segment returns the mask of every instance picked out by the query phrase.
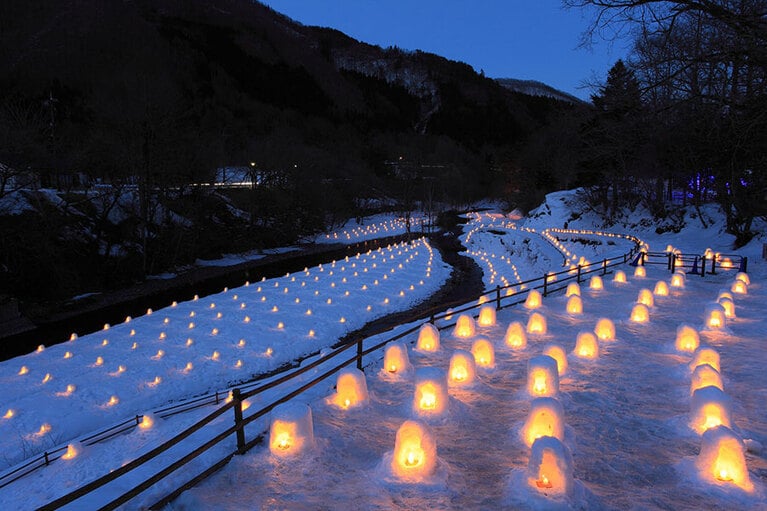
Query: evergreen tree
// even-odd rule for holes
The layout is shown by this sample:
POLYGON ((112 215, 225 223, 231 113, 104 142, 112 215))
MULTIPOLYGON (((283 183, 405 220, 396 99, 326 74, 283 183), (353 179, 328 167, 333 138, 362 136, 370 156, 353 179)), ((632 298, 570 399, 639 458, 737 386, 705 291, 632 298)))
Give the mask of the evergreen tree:
POLYGON ((598 94, 592 95, 592 101, 596 108, 593 116, 584 127, 584 137, 586 145, 585 159, 583 163, 587 170, 601 175, 601 182, 597 183, 598 199, 609 216, 613 217, 619 206, 635 197, 632 191, 632 177, 641 177, 643 168, 647 163, 645 157, 648 153, 645 143, 646 137, 643 109, 640 87, 633 71, 624 64, 622 60, 618 60, 610 70, 604 85, 599 88, 598 94))

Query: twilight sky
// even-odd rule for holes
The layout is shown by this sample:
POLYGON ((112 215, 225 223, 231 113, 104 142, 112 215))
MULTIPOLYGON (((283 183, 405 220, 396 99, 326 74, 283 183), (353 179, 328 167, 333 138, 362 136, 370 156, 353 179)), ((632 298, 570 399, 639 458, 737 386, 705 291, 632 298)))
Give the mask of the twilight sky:
POLYGON ((395 45, 406 50, 420 49, 470 64, 477 71, 484 70, 487 77, 502 78, 536 79, 584 99, 589 99, 591 90, 582 87, 585 81, 604 80, 608 70, 616 60, 626 55, 626 41, 611 43, 599 40, 591 49, 578 48, 581 36, 589 21, 588 13, 580 10, 564 10, 559 0, 259 0, 302 24, 335 28, 358 40, 384 47, 395 45))

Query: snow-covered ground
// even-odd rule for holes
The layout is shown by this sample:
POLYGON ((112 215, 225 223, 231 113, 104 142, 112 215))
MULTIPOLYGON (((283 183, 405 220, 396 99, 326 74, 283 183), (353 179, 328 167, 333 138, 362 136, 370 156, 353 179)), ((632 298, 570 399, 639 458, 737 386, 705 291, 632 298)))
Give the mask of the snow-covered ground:
MULTIPOLYGON (((603 291, 581 286, 584 314, 567 314, 563 295, 548 296, 539 310, 549 322, 547 334, 530 334, 527 348, 514 350, 504 343, 505 327, 518 320, 524 326, 533 312, 518 306, 500 311, 495 326, 480 327, 473 337, 456 337, 451 327, 443 331, 441 350, 430 354, 412 350, 416 335, 407 338, 411 361, 416 369, 434 366, 446 371, 455 349, 469 350, 478 338, 490 340, 496 352, 495 368, 477 370, 477 382, 468 387, 450 387, 448 411, 440 418, 424 418, 413 411, 413 373, 396 378, 382 370, 382 354, 369 357, 366 373, 370 402, 344 411, 330 402, 334 378, 297 398, 313 409, 315 446, 298 458, 273 456, 265 442, 172 503, 172 509, 542 509, 767 509, 767 461, 758 444, 767 445, 767 353, 764 349, 764 318, 767 313, 767 267, 760 259, 759 239, 741 251, 749 257, 750 286, 746 295, 733 295, 737 316, 721 331, 704 329, 704 308, 732 283, 734 272, 687 277, 685 288, 671 288, 670 296, 656 296, 648 324, 628 320, 639 290, 671 279, 664 266, 649 266, 647 278, 634 277, 627 265, 628 283, 613 283, 607 274, 603 291), (698 328, 702 344, 720 352, 724 390, 733 402, 733 430, 752 446, 746 457, 753 488, 751 492, 702 476, 695 466, 702 439, 690 426, 690 353, 675 351, 675 331, 682 322, 698 328), (564 410, 564 443, 572 453, 575 485, 568 497, 548 500, 526 480, 531 451, 519 435, 532 404, 526 389, 527 362, 550 344, 559 344, 568 354, 569 369, 561 378, 558 399, 564 410), (435 434, 438 461, 435 473, 422 483, 400 482, 388 468, 397 429, 406 419, 424 420, 435 434), (617 340, 600 342, 600 357, 590 361, 572 354, 578 332, 591 331, 602 316, 614 320, 617 340)), ((4 389, 0 414, 11 408, 14 415, 0 420, 6 467, 44 448, 70 443, 93 430, 176 399, 198 394, 320 349, 377 314, 402 309, 436 289, 449 272, 436 258, 426 279, 426 247, 404 250, 367 255, 289 276, 181 304, 41 352, 0 363, 0 381, 4 389), (68 396, 57 396, 72 381, 76 389, 68 396), (120 399, 116 406, 104 406, 113 394, 120 399), (52 429, 36 437, 45 420, 52 429), (341 281, 357 270, 360 280, 341 281), (122 363, 127 371, 112 376, 122 363), (22 364, 29 372, 19 376, 22 364)), ((485 285, 510 284, 563 268, 564 257, 594 261, 623 253, 631 246, 625 241, 583 243, 590 237, 551 234, 562 240, 560 248, 540 238, 546 228, 603 229, 588 213, 573 221, 572 193, 550 194, 538 214, 522 220, 495 215, 474 216, 466 228, 467 250, 485 270, 485 285)), ((175 416, 85 449, 71 460, 59 460, 0 490, 0 509, 33 509, 133 459, 208 413, 209 409, 175 416)), ((656 235, 652 227, 628 229, 659 251, 669 244, 697 254, 708 248, 731 253, 720 222, 705 231, 693 226, 677 234, 656 235)), ((234 449, 233 438, 160 486, 151 489, 127 509, 150 504, 211 461, 234 449)), ((117 482, 87 503, 74 503, 71 509, 95 508, 104 495, 117 495, 148 475, 149 470, 117 482)), ((232 424, 228 412, 197 438, 183 442, 196 445, 232 424)), ((248 427, 248 438, 269 427, 265 419, 248 427)), ((269 402, 271 394, 250 405, 252 409, 269 402)))
MULTIPOLYGON (((0 443, 3 467, 8 467, 34 455, 74 440, 85 434, 169 403, 226 387, 233 382, 242 381, 333 345, 339 338, 375 318, 409 308, 433 294, 447 279, 451 270, 423 238, 410 244, 404 243, 311 268, 295 274, 254 283, 200 299, 176 304, 114 326, 105 325, 103 330, 0 363, 0 384, 4 390, 0 402, 0 443)), ((7 489, 0 489, 0 503, 7 494, 7 489)))
POLYGON ((401 235, 410 232, 415 234, 422 233, 429 226, 425 226, 426 217, 417 213, 413 213, 410 219, 409 231, 407 221, 399 215, 392 213, 385 213, 376 215, 365 217, 358 223, 355 219, 351 219, 342 226, 332 232, 319 235, 313 240, 317 243, 354 243, 374 239, 401 235))

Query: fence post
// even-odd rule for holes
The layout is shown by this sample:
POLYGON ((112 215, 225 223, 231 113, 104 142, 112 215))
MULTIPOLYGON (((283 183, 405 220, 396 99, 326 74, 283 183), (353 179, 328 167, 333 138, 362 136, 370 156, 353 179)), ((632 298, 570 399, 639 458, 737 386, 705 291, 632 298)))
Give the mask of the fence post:
POLYGON ((47 451, 43 453, 45 454, 44 455, 45 464, 47 467, 50 463, 49 457, 49 453, 47 451))
POLYGON ((239 388, 232 389, 232 398, 234 405, 233 407, 234 411, 234 421, 236 426, 242 426, 236 430, 237 450, 238 454, 243 454, 245 451, 245 435, 243 421, 241 392, 239 388))
POLYGON ((500 285, 497 285, 496 288, 496 301, 497 303, 496 310, 501 310, 501 298, 500 285))
POLYGON ((607 259, 604 259, 603 262, 603 271, 602 275, 606 275, 607 271, 607 259))
POLYGON ((671 254, 670 252, 670 269, 671 273, 674 273, 675 272, 676 260, 676 254, 672 252, 671 254))
POLYGON ((712 275, 716 275, 716 262, 717 256, 715 253, 712 257, 712 263, 710 272, 712 275))
POLYGON ((363 341, 362 337, 357 342, 357 367, 359 370, 363 370, 362 363, 363 341))
POLYGON ((429 321, 429 323, 433 325, 435 322, 435 317, 434 313, 431 313, 429 321))
POLYGON ((542 292, 543 297, 546 297, 547 295, 547 288, 548 278, 548 274, 544 274, 543 279, 543 294, 542 292))
POLYGON ((672 262, 673 252, 669 252, 667 255, 667 270, 671 270, 672 274, 673 273, 672 266, 672 262))
POLYGON ((706 262, 705 253, 702 257, 701 255, 701 277, 703 277, 705 276, 706 268, 706 262))
POLYGON ((741 266, 739 270, 740 272, 747 273, 748 261, 748 257, 742 257, 741 262, 741 266))
POLYGON ((578 264, 577 269, 577 283, 580 284, 581 282, 581 274, 582 268, 581 264, 578 264))

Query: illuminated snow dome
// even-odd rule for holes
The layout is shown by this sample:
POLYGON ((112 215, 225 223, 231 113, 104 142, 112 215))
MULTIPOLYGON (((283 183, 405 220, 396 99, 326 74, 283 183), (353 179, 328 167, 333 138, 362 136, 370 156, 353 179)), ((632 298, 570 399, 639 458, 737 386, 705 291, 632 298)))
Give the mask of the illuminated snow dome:
POLYGON ((532 310, 539 308, 542 304, 542 296, 540 292, 532 288, 529 292, 524 305, 525 308, 532 310))
POLYGON ((270 450, 272 454, 281 457, 296 456, 312 449, 314 444, 313 422, 311 408, 304 403, 288 402, 277 406, 271 411, 271 419, 269 441, 270 450))
POLYGON ((720 303, 715 303, 707 305, 705 312, 705 329, 714 331, 719 330, 724 330, 726 327, 726 314, 725 309, 720 303))
POLYGON ((527 337, 524 326, 519 322, 512 322, 507 329, 504 337, 504 341, 506 345, 514 349, 521 349, 526 347, 527 343, 527 337))
POLYGON ((441 417, 447 412, 448 408, 447 378, 444 370, 436 367, 422 367, 416 369, 415 376, 415 388, 413 396, 412 409, 415 416, 424 418, 437 417, 441 417))
POLYGON ((750 479, 749 473, 744 452, 745 448, 741 439, 730 429, 724 426, 718 426, 709 429, 703 433, 701 449, 695 463, 701 477, 711 484, 722 486, 735 486, 747 492, 753 491, 754 486, 750 479))
POLYGON ((732 402, 728 395, 718 388, 714 386, 707 386, 694 391, 691 400, 690 427, 700 434, 713 427, 720 426, 732 427, 732 402))
POLYGON ((427 323, 421 326, 415 348, 417 351, 424 352, 435 352, 439 350, 440 344, 440 332, 434 325, 427 323))
POLYGON ((382 370, 382 376, 399 376, 409 374, 412 370, 412 366, 409 359, 407 347, 403 343, 395 341, 387 344, 384 353, 384 358, 382 370))
POLYGON ((437 448, 433 433, 427 425, 417 421, 407 420, 397 429, 394 451, 389 455, 391 459, 389 465, 392 475, 403 482, 416 483, 427 481, 434 475, 437 464, 437 448))
POLYGON ((526 331, 530 334, 537 334, 541 335, 546 334, 547 330, 547 322, 545 316, 539 313, 535 312, 530 315, 528 321, 526 331))
POLYGON ((539 493, 548 497, 565 497, 571 495, 574 489, 573 462, 570 451, 558 438, 550 436, 543 436, 534 441, 531 448, 531 452, 528 464, 528 485, 539 493))
POLYGON ((545 355, 539 355, 531 358, 528 362, 527 385, 527 391, 530 396, 535 397, 552 397, 557 395, 559 391, 559 377, 557 361, 552 357, 545 355))
POLYGON ((336 387, 337 391, 334 395, 328 398, 328 402, 342 409, 347 409, 357 407, 363 405, 368 402, 368 393, 365 373, 355 367, 348 367, 341 370, 338 375, 336 387))
POLYGON ((470 315, 466 314, 460 314, 457 320, 453 333, 454 337, 464 338, 468 338, 474 336, 476 332, 476 327, 474 319, 470 315))
POLYGON ((494 326, 496 323, 496 309, 495 305, 485 305, 481 307, 478 319, 477 320, 477 324, 483 327, 494 326))
POLYGON ((689 352, 691 353, 698 349, 700 342, 699 332, 694 328, 688 325, 683 324, 678 326, 676 333, 675 346, 676 350, 682 352, 689 352))
POLYGON ((472 354, 477 367, 491 369, 495 367, 495 353, 493 345, 488 339, 480 338, 473 342, 471 349, 472 354))
POLYGON ((576 357, 584 359, 596 359, 599 355, 599 348, 596 336, 590 332, 579 332, 576 339, 576 344, 573 353, 576 357))
POLYGON ((564 414, 564 410, 560 402, 556 399, 552 397, 542 397, 531 400, 531 408, 526 420, 521 430, 521 438, 528 447, 532 446, 535 440, 544 436, 553 436, 564 442, 565 429, 564 414))
POLYGON ((476 367, 474 357, 470 352, 463 350, 455 350, 450 360, 448 372, 448 382, 451 387, 458 387, 471 386, 474 382, 476 375, 476 367))

